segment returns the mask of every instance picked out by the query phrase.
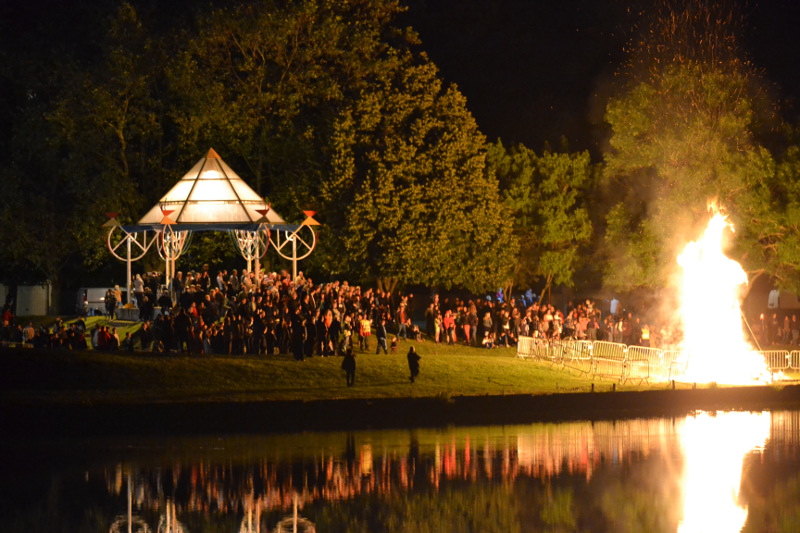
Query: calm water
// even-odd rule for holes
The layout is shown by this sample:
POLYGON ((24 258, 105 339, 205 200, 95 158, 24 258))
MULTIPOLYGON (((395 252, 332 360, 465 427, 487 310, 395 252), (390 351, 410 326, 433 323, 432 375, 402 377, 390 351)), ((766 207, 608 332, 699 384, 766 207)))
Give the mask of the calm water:
POLYGON ((325 532, 374 531, 401 532, 657 532, 800 531, 800 411, 752 413, 702 413, 686 418, 432 429, 255 436, 38 442, 3 442, 0 475, 0 532, 168 532, 173 533, 311 531, 325 532))

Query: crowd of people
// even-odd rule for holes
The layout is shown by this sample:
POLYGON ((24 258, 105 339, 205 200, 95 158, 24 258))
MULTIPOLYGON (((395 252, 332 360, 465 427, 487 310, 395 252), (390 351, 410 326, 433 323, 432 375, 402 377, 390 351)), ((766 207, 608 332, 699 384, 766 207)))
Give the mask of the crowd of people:
MULTIPOLYGON (((138 351, 204 354, 291 354, 300 361, 307 357, 340 355, 349 349, 387 353, 397 350, 399 341, 429 339, 436 343, 464 344, 476 347, 514 346, 521 335, 559 338, 573 327, 576 334, 599 338, 592 323, 578 317, 593 316, 591 303, 579 306, 566 318, 552 306, 521 300, 442 298, 435 293, 427 305, 414 300, 414 295, 362 288, 345 281, 317 284, 300 273, 294 281, 287 272, 266 274, 257 279, 253 272, 221 271, 212 277, 206 269, 200 272, 177 273, 169 287, 162 285, 156 275, 137 275, 133 281, 133 299, 139 310, 140 328, 120 339, 114 326, 97 323, 88 331, 83 316, 67 325, 60 319, 50 328, 16 324, 7 316, 0 334, 0 340, 53 348, 138 351)), ((116 287, 106 294, 106 315, 112 320, 122 302, 121 291, 116 287)))
MULTIPOLYGON (((168 287, 161 284, 158 275, 136 275, 133 281, 133 299, 139 310, 140 328, 121 339, 113 325, 96 324, 88 331, 83 316, 66 326, 60 318, 51 328, 15 324, 8 308, 4 309, 0 341, 28 343, 36 347, 134 351, 200 354, 292 354, 297 361, 313 356, 343 355, 347 350, 397 352, 398 341, 427 339, 435 343, 460 344, 483 348, 515 345, 521 336, 550 340, 566 338, 610 341, 633 345, 663 347, 679 343, 675 328, 652 327, 622 308, 615 298, 601 310, 592 299, 566 305, 563 310, 529 297, 451 298, 433 294, 429 301, 418 302, 411 293, 391 293, 338 281, 318 285, 301 273, 294 279, 286 272, 257 275, 253 272, 221 271, 213 276, 205 269, 198 272, 177 273, 168 287)), ((795 317, 779 320, 776 313, 771 320, 762 318, 762 331, 769 342, 797 343, 800 338, 800 324, 795 317)), ((118 287, 107 294, 107 316, 112 319, 122 300, 118 287)))
MULTIPOLYGON (((435 294, 425 314, 428 336, 435 341, 451 344, 461 343, 488 348, 516 345, 519 337, 532 337, 544 340, 576 339, 585 340, 604 340, 634 344, 642 344, 650 339, 650 329, 630 313, 615 309, 604 312, 590 299, 577 303, 570 301, 562 311, 553 305, 524 298, 511 298, 507 301, 467 300, 456 299, 452 306, 446 298, 441 304, 435 294)), ((612 300, 612 308, 619 306, 612 300)))
POLYGON ((766 345, 773 345, 778 344, 792 346, 800 346, 800 321, 795 313, 790 316, 787 314, 781 318, 776 311, 770 314, 761 314, 755 329, 759 337, 760 342, 766 345))

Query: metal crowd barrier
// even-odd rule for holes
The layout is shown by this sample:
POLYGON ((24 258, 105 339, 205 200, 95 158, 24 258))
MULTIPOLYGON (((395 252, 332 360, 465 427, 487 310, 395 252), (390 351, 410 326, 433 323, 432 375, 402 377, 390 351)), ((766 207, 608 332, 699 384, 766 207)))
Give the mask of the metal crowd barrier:
POLYGON ((593 343, 590 341, 576 340, 571 342, 570 350, 566 351, 566 356, 563 362, 563 366, 577 371, 582 374, 590 375, 593 370, 593 343))
MULTIPOLYGON (((517 357, 538 359, 594 377, 616 379, 622 382, 638 380, 640 383, 648 380, 668 381, 681 378, 685 374, 688 362, 681 351, 627 345, 604 341, 566 340, 552 340, 530 337, 520 337, 517 347, 517 357)), ((758 352, 764 357, 770 371, 777 372, 791 370, 800 372, 800 350, 766 350, 758 352)))
POLYGON ((792 351, 790 354, 790 359, 789 357, 790 365, 790 369, 799 369, 800 367, 800 351, 792 351))
POLYGON ((525 358, 536 357, 536 339, 532 337, 525 337, 521 336, 518 340, 516 357, 521 358, 525 358))
POLYGON ((0 341, 0 347, 5 348, 31 348, 34 346, 29 343, 9 341, 0 341))
POLYGON ((771 371, 782 371, 790 369, 791 359, 791 352, 784 350, 773 350, 769 351, 762 351, 761 353, 764 357, 771 371))
POLYGON ((660 370, 666 370, 666 377, 667 381, 677 380, 684 376, 688 365, 688 360, 680 350, 664 350, 664 366, 660 370))
POLYGON ((592 375, 601 379, 606 378, 616 378, 621 381, 624 377, 626 369, 627 350, 627 346, 623 344, 604 341, 595 341, 593 347, 593 368, 592 375))

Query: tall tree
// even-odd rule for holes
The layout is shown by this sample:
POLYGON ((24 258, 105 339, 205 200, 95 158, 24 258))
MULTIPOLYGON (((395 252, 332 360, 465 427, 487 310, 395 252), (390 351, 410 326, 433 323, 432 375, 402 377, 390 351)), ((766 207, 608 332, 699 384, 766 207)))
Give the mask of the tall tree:
POLYGON ((123 3, 115 13, 105 20, 106 31, 89 50, 77 51, 54 46, 50 54, 35 62, 23 55, 16 68, 24 93, 14 113, 10 139, 9 165, 2 171, 5 188, 0 211, 7 222, 2 249, 14 265, 34 271, 33 277, 50 280, 57 288, 66 269, 108 261, 108 254, 104 247, 105 232, 101 227, 107 211, 124 211, 129 218, 141 209, 145 192, 149 192, 162 174, 163 144, 157 116, 161 98, 153 92, 159 72, 158 51, 130 5, 123 3))
POLYGON ((79 236, 84 243, 85 260, 96 264, 107 259, 108 253, 104 245, 105 231, 98 227, 105 219, 103 212, 120 211, 122 220, 133 221, 155 200, 153 196, 169 186, 174 177, 169 165, 173 149, 163 133, 168 127, 166 114, 169 98, 162 80, 169 43, 150 31, 131 4, 123 1, 107 23, 107 30, 100 43, 101 57, 90 68, 76 63, 68 74, 69 80, 62 89, 49 118, 57 128, 62 142, 68 149, 62 163, 65 172, 81 178, 77 183, 84 189, 83 213, 85 220, 79 236))
POLYGON ((290 219, 303 208, 316 208, 322 223, 320 245, 309 261, 320 271, 365 280, 379 279, 391 288, 397 281, 486 288, 506 280, 509 272, 504 262, 515 246, 494 181, 484 176, 483 138, 456 87, 444 87, 433 64, 411 49, 418 42, 413 32, 393 27, 393 19, 402 9, 395 0, 346 1, 310 0, 289 3, 261 0, 204 16, 186 39, 188 46, 171 68, 171 85, 182 98, 176 117, 185 147, 219 140, 252 171, 258 192, 269 195, 277 210, 290 219))
POLYGON ((529 286, 537 282, 543 283, 542 296, 549 294, 553 285, 574 287, 574 276, 583 255, 582 248, 589 244, 592 234, 592 226, 586 204, 588 192, 591 188, 595 176, 588 152, 574 154, 549 152, 538 155, 521 144, 508 149, 498 142, 489 146, 489 169, 496 174, 501 184, 504 200, 511 207, 515 234, 520 242, 520 249, 514 264, 514 281, 518 284, 529 286))
MULTIPOLYGON (((708 202, 712 200, 730 212, 738 224, 748 224, 747 212, 769 200, 755 193, 767 189, 775 177, 773 156, 762 146, 759 136, 773 126, 775 118, 756 72, 738 46, 737 39, 741 19, 733 5, 702 0, 674 0, 661 3, 648 30, 635 48, 626 89, 607 103, 606 119, 613 129, 607 153, 605 201, 612 206, 607 219, 606 252, 608 259, 605 282, 616 288, 658 287, 666 284, 681 246, 696 236, 707 221, 708 202)), ((752 271, 763 271, 764 263, 751 262, 752 271)))
POLYGON ((509 280, 511 263, 516 251, 516 242, 511 234, 510 213, 500 199, 495 178, 485 175, 484 139, 467 109, 465 100, 455 87, 444 87, 434 66, 423 57, 416 63, 409 52, 398 52, 389 58, 388 67, 364 91, 337 123, 332 150, 334 163, 330 178, 323 183, 320 197, 325 218, 335 228, 326 244, 325 260, 337 270, 364 279, 376 278, 389 290, 397 282, 426 284, 448 288, 458 285, 476 291, 500 287, 509 280))
POLYGON ((254 187, 259 194, 270 196, 278 208, 289 214, 309 206, 302 205, 314 193, 325 176, 325 147, 334 119, 344 104, 363 87, 367 73, 379 67, 391 41, 402 43, 414 37, 391 28, 388 23, 402 9, 395 0, 370 0, 365 2, 324 0, 285 2, 277 0, 257 0, 210 12, 198 12, 195 26, 185 31, 186 47, 172 66, 170 76, 172 89, 181 99, 174 115, 180 131, 181 147, 192 152, 203 152, 213 145, 225 157, 241 162, 255 180, 254 187))
POLYGON ((746 269, 751 280, 761 275, 768 275, 780 288, 800 293, 800 208, 800 146, 792 146, 777 154, 774 159, 767 156, 750 164, 758 166, 750 172, 755 175, 768 175, 770 179, 749 182, 747 188, 738 199, 735 221, 736 227, 736 251, 746 269))
POLYGON ((317 208, 324 223, 321 246, 311 260, 321 274, 345 274, 364 280, 424 283, 482 289, 506 283, 516 247, 508 212, 499 198, 495 177, 484 174, 484 141, 457 88, 444 86, 434 65, 413 47, 419 43, 413 31, 394 26, 395 16, 403 10, 397 0, 304 0, 300 1, 256 0, 219 9, 197 8, 192 26, 179 32, 168 23, 155 28, 132 5, 123 1, 82 53, 53 54, 47 75, 30 74, 33 85, 14 84, 22 111, 12 113, 15 159, 3 171, 7 188, 0 215, 16 232, 1 252, 17 263, 47 260, 39 269, 43 277, 56 278, 66 261, 97 265, 106 258, 101 228, 104 211, 120 211, 130 221, 165 190, 185 166, 213 145, 241 174, 254 177, 256 190, 269 195, 277 211, 292 219, 302 208, 317 208))

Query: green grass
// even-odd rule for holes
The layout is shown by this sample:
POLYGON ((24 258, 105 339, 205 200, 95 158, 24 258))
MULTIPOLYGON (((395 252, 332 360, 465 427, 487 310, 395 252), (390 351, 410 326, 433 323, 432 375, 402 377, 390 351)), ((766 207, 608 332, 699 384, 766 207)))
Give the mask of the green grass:
MULTIPOLYGON (((516 348, 485 349, 439 345, 426 341, 413 343, 422 357, 420 375, 415 384, 410 383, 405 355, 411 342, 400 342, 397 353, 375 355, 373 338, 368 353, 356 352, 357 368, 355 388, 347 388, 339 357, 322 358, 316 357, 298 363, 288 355, 260 356, 193 356, 58 351, 8 350, 0 356, 0 397, 6 401, 28 403, 110 403, 315 400, 346 398, 446 397, 461 395, 538 394, 592 390, 592 380, 540 362, 515 358, 516 348)), ((613 381, 595 381, 596 390, 611 390, 613 381)), ((645 385, 639 389, 664 388, 663 384, 645 385)), ((617 386, 617 390, 637 388, 630 385, 623 387, 617 386)))
MULTIPOLYGON (((0 354, 0 400, 5 402, 79 404, 233 401, 321 400, 345 398, 376 398, 438 397, 552 393, 621 390, 667 389, 665 383, 619 384, 612 380, 595 380, 543 362, 516 358, 516 348, 485 349, 420 342, 400 342, 396 353, 376 355, 374 336, 366 353, 356 350, 357 370, 355 387, 347 388, 339 357, 325 358, 315 357, 302 362, 295 361, 288 355, 258 356, 190 356, 173 354, 77 352, 63 351, 37 352, 29 349, 7 350, 0 354), (422 357, 420 375, 414 384, 410 384, 405 354, 412 343, 422 357)), ((138 328, 138 324, 116 323, 120 335, 138 328)), ((103 317, 90 317, 86 324, 107 323, 103 317)))

